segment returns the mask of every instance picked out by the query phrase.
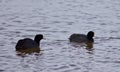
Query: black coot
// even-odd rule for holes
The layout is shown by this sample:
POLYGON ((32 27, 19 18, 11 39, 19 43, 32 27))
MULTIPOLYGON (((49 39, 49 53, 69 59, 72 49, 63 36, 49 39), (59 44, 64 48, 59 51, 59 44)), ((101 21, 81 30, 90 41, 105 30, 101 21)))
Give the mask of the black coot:
POLYGON ((73 42, 84 43, 82 42, 86 43, 90 42, 94 42, 93 35, 94 37, 94 32, 93 31, 89 31, 87 35, 81 34, 72 34, 69 39, 71 41, 69 42, 73 42))
POLYGON ((15 50, 21 50, 33 48, 39 48, 40 44, 40 40, 43 39, 43 35, 41 34, 37 34, 34 39, 35 40, 29 39, 31 38, 20 39, 17 43, 15 48, 17 49, 15 50))

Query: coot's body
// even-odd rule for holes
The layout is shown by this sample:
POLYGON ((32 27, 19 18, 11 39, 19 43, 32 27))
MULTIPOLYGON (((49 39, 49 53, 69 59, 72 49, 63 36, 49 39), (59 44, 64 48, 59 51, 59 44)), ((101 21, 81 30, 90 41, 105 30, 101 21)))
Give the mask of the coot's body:
POLYGON ((43 35, 39 34, 35 36, 34 40, 33 40, 29 38, 22 39, 18 41, 15 48, 16 48, 16 50, 26 49, 31 48, 39 48, 40 43, 39 45, 39 43, 42 38, 43 40, 43 35))
POLYGON ((71 41, 69 42, 74 42, 83 43, 84 42, 85 43, 90 42, 94 42, 93 35, 94 37, 94 32, 90 31, 89 31, 87 35, 81 34, 72 34, 69 39, 71 41))

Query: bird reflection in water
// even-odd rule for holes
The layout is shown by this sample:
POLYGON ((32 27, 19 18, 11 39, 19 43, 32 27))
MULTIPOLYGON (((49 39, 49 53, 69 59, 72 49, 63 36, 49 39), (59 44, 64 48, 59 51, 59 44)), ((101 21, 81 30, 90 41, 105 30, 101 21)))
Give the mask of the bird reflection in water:
POLYGON ((85 48, 88 52, 86 53, 92 54, 93 54, 94 47, 93 49, 94 46, 93 45, 94 43, 93 42, 83 43, 70 42, 70 43, 73 47, 77 48, 84 47, 82 48, 86 47, 85 48))
POLYGON ((86 43, 86 49, 88 52, 86 53, 93 54, 93 50, 94 50, 93 46, 93 42, 88 42, 90 43, 86 43))
POLYGON ((88 51, 92 51, 93 49, 93 42, 88 42, 90 43, 84 43, 86 44, 86 48, 88 51))
POLYGON ((40 53, 40 48, 26 48, 28 49, 24 49, 16 50, 17 54, 17 56, 26 57, 24 56, 32 54, 39 55, 40 53))

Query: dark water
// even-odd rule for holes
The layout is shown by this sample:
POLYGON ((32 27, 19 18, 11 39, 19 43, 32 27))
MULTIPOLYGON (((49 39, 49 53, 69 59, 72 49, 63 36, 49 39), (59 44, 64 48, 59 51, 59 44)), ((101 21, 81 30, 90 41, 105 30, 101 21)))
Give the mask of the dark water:
POLYGON ((0 0, 0 67, 0 72, 119 72, 120 70, 120 1, 118 0, 0 0), (40 33, 44 35, 44 39, 41 42, 41 52, 36 54, 35 53, 31 54, 27 54, 24 56, 20 56, 15 50, 15 46, 17 41, 22 38, 28 37, 33 39, 35 35, 40 33), (71 44, 68 40, 69 36, 73 33, 82 33, 86 34, 91 30, 95 32, 95 43, 94 43, 92 48, 90 49, 86 46, 85 45, 71 44))

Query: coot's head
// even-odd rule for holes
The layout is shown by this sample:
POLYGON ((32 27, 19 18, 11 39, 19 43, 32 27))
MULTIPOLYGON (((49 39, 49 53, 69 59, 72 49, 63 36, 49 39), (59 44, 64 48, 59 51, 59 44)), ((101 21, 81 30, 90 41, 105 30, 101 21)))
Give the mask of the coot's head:
POLYGON ((93 38, 94 34, 94 32, 93 31, 89 31, 87 35, 88 40, 89 39, 93 38))
POLYGON ((34 40, 38 45, 39 46, 41 44, 39 43, 42 38, 43 40, 43 35, 41 34, 37 34, 34 39, 34 40))
POLYGON ((34 39, 36 41, 41 41, 39 40, 43 39, 43 35, 41 34, 37 34, 34 39))

